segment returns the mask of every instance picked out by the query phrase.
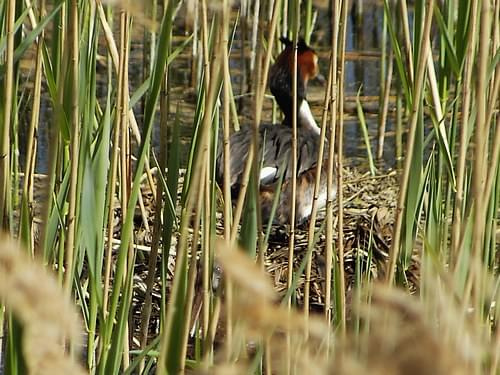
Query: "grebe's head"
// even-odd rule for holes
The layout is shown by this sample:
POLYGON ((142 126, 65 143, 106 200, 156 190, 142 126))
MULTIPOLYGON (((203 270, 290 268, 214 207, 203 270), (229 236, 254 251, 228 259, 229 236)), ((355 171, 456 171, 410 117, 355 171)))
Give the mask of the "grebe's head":
MULTIPOLYGON (((300 78, 306 86, 309 80, 316 77, 319 72, 318 57, 315 51, 305 42, 303 38, 299 38, 297 45, 297 59, 298 67, 297 67, 300 78)), ((292 73, 293 69, 293 61, 294 57, 293 48, 293 41, 283 36, 279 39, 285 46, 285 48, 277 59, 277 62, 286 63, 288 68, 292 73), (279 62, 280 56, 284 56, 283 60, 279 62)))
MULTIPOLYGON (((293 104, 293 79, 294 57, 294 49, 293 41, 285 37, 280 37, 280 41, 284 44, 285 48, 278 56, 270 71, 269 81, 271 93, 272 93, 285 116, 284 123, 291 126, 292 122, 293 104)), ((315 51, 301 38, 297 41, 297 111, 299 126, 312 127, 314 130, 318 128, 310 110, 306 99, 307 85, 309 80, 314 78, 319 74, 318 57, 315 51)))

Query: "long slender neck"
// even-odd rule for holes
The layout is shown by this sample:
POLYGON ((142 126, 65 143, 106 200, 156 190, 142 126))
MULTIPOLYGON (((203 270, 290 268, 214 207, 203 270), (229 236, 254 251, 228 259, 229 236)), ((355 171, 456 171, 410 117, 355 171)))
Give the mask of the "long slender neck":
MULTIPOLYGON (((320 128, 317 123, 313 115, 309 105, 306 99, 299 100, 297 112, 297 127, 300 128, 309 130, 319 135, 320 133, 320 128)), ((292 126, 293 116, 293 111, 290 104, 290 108, 284 108, 280 105, 285 115, 284 119, 283 124, 290 127, 292 126)))
POLYGON ((303 128, 308 129, 319 135, 320 133, 320 128, 316 122, 309 106, 308 101, 303 99, 298 110, 297 119, 297 125, 303 128))
MULTIPOLYGON (((293 96, 292 92, 293 74, 293 51, 290 43, 278 57, 274 65, 271 67, 269 85, 271 91, 284 115, 284 125, 292 127, 293 115, 293 96)), ((316 76, 318 72, 317 57, 315 53, 305 45, 304 49, 297 57, 298 68, 297 71, 297 126, 311 130, 319 135, 320 130, 313 116, 306 98, 308 80, 312 77, 316 76)))

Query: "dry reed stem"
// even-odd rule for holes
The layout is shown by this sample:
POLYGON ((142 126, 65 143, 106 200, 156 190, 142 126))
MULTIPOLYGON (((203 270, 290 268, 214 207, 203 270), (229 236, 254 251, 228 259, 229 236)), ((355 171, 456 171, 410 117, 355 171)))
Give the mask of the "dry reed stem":
POLYGON ((11 178, 10 151, 10 141, 11 119, 13 105, 14 63, 14 29, 16 2, 15 0, 8 0, 6 4, 6 14, 5 23, 7 42, 5 57, 5 84, 3 114, 3 120, 2 131, 0 135, 0 156, 0 229, 9 230, 8 208, 10 200, 10 183, 11 178))
MULTIPOLYGON (((30 0, 24 0, 25 5, 28 10, 28 15, 29 21, 31 25, 32 29, 34 29, 38 23, 35 16, 34 12, 34 8, 30 0)), ((40 14, 42 14, 42 7, 40 7, 40 14)), ((44 31, 41 32, 44 33, 44 31)))
MULTIPOLYGON (((224 208, 224 214, 223 218, 224 224, 224 238, 228 246, 231 241, 231 209, 232 201, 231 197, 230 168, 231 163, 230 144, 230 101, 231 79, 229 65, 229 5, 228 0, 224 0, 222 8, 222 44, 221 44, 223 64, 223 149, 224 165, 223 186, 224 208)), ((225 348, 226 354, 226 359, 230 359, 232 344, 232 322, 233 320, 232 307, 233 290, 231 281, 226 278, 225 283, 226 298, 228 302, 226 312, 227 320, 225 348)), ((205 267, 209 267, 210 262, 206 262, 205 267)))
MULTIPOLYGON (((298 107, 297 98, 297 76, 298 70, 297 55, 298 47, 297 47, 300 22, 300 1, 295 2, 296 7, 293 12, 294 18, 295 29, 292 28, 293 38, 293 58, 292 81, 292 96, 293 100, 292 109, 292 128, 291 157, 292 161, 291 188, 290 222, 289 233, 289 241, 288 245, 289 249, 288 256, 288 264, 287 285, 288 289, 292 286, 293 278, 294 250, 295 236, 295 229, 297 181, 297 167, 298 163, 297 146, 297 113, 298 107)), ((308 297, 304 304, 304 311, 308 311, 308 297)), ((292 297, 291 295, 287 302, 289 308, 291 307, 292 297)))
POLYGON ((23 354, 30 374, 84 374, 83 370, 68 357, 64 347, 61 343, 65 339, 80 349, 80 322, 75 308, 64 293, 53 275, 48 274, 43 267, 31 259, 25 250, 20 248, 18 243, 3 235, 0 239, 0 297, 7 308, 19 320, 23 327, 23 354))
MULTIPOLYGON (((257 83, 255 88, 256 94, 253 101, 255 116, 252 122, 251 133, 251 148, 253 148, 253 159, 247 161, 252 163, 251 173, 253 178, 248 182, 253 184, 255 194, 255 203, 257 236, 258 262, 262 268, 264 264, 265 249, 266 245, 263 234, 262 216, 260 194, 260 172, 261 154, 260 141, 261 141, 259 129, 260 125, 264 96, 265 91, 267 84, 267 79, 266 74, 269 67, 270 57, 272 50, 272 39, 266 54, 266 58, 263 63, 263 58, 264 54, 262 49, 258 49, 255 56, 256 60, 253 71, 254 81, 257 83)), ((254 32, 254 36, 260 38, 262 44, 264 44, 264 33, 261 29, 259 33, 254 32)), ((258 9, 260 9, 259 3, 255 3, 256 11, 255 17, 258 17, 258 9)))
POLYGON ((491 159, 489 167, 488 166, 489 172, 487 178, 485 190, 485 197, 490 197, 491 195, 495 179, 497 178, 497 174, 499 173, 497 169, 499 165, 500 151, 500 116, 498 116, 496 125, 495 136, 491 153, 491 159))
MULTIPOLYGON (((23 197, 26 201, 30 216, 34 218, 34 213, 30 210, 33 206, 33 177, 35 169, 37 146, 38 145, 35 141, 35 133, 38 128, 40 109, 41 96, 42 76, 42 50, 44 43, 44 31, 42 31, 36 43, 37 47, 36 54, 34 87, 33 98, 33 107, 28 134, 26 153, 26 164, 23 188, 23 197)), ((32 253, 34 250, 34 240, 33 225, 30 225, 30 246, 32 253)), ((40 4, 40 19, 45 15, 45 1, 42 0, 40 4)), ((32 24, 36 24, 36 20, 32 20, 32 24)))
POLYGON ((329 327, 331 323, 332 311, 331 295, 333 256, 333 234, 334 222, 333 215, 334 193, 333 179, 335 163, 336 126, 338 105, 337 101, 338 95, 337 77, 338 61, 338 41, 340 18, 340 2, 336 0, 333 3, 332 38, 332 62, 330 74, 332 75, 331 86, 331 101, 330 105, 331 111, 331 115, 329 127, 329 144, 327 170, 327 194, 326 217, 326 238, 325 255, 326 259, 325 292, 325 314, 329 327))
POLYGON ((424 79, 427 63, 427 56, 430 51, 430 32, 433 12, 434 0, 428 0, 426 8, 428 11, 425 16, 424 27, 421 42, 422 42, 415 81, 409 132, 407 142, 407 148, 405 161, 398 200, 393 238, 391 245, 390 252, 389 267, 386 280, 388 284, 392 284, 395 275, 397 258, 399 254, 404 207, 407 191, 411 164, 414 148, 416 130, 418 119, 418 112, 423 91, 424 79))
MULTIPOLYGON (((120 136, 122 132, 122 128, 121 123, 123 119, 122 112, 124 84, 123 79, 123 50, 119 53, 113 38, 111 29, 107 23, 102 5, 99 2, 98 11, 105 34, 108 42, 108 52, 110 55, 118 77, 116 113, 114 127, 114 134, 113 136, 109 179, 108 183, 110 187, 108 198, 108 202, 114 202, 118 176, 118 163, 120 158, 119 153, 122 147, 120 147, 120 136)), ((108 304, 112 257, 112 248, 114 228, 114 211, 112 203, 110 203, 110 208, 108 212, 108 238, 106 250, 106 258, 104 280, 103 310, 107 315, 107 308, 108 304)), ((120 20, 121 39, 123 39, 123 22, 120 20)), ((123 48, 123 40, 121 40, 121 48, 123 48)), ((122 210, 123 210, 123 202, 121 202, 122 210)), ((125 211, 122 211, 124 216, 126 210, 125 206, 125 211)))
MULTIPOLYGON (((407 60, 406 58, 408 68, 409 78, 409 85, 414 85, 414 76, 413 55, 413 51, 411 41, 410 30, 410 25, 408 17, 408 9, 407 5, 406 0, 401 0, 399 1, 402 20, 405 49, 407 56, 407 60)), ((432 8, 426 8, 431 10, 432 12, 432 8)))
MULTIPOLYGON (((254 150, 259 150, 259 137, 258 128, 260 125, 264 98, 267 84, 270 65, 275 38, 278 19, 280 12, 281 0, 276 0, 273 5, 273 10, 268 28, 268 45, 263 64, 262 63, 262 51, 258 51, 257 69, 254 73, 256 77, 257 84, 255 88, 254 108, 255 116, 252 125, 252 142, 250 146, 249 154, 242 179, 247 186, 249 180, 249 176, 252 172, 251 165, 257 166, 259 162, 259 154, 254 150)), ((261 265, 263 264, 263 257, 267 246, 262 235, 262 222, 260 204, 260 199, 257 199, 256 204, 257 218, 259 258, 261 265)), ((237 202, 242 205, 246 190, 246 185, 245 189, 241 191, 237 202)), ((234 218, 233 225, 239 223, 239 216, 234 218)), ((240 211, 236 213, 241 214, 242 206, 237 207, 240 211)), ((264 42, 264 36, 262 32, 261 38, 264 42)), ((258 181, 256 174, 253 180, 258 181)), ((252 170, 256 173, 257 169, 252 170)))
MULTIPOLYGON (((117 124, 117 129, 120 129, 120 170, 120 201, 123 223, 127 214, 127 206, 130 187, 130 168, 129 157, 130 153, 128 147, 128 138, 129 131, 127 118, 128 100, 126 93, 126 88, 128 85, 128 40, 129 36, 128 27, 128 14, 123 9, 120 13, 120 48, 119 59, 118 82, 118 101, 116 110, 117 114, 116 118, 117 124)), ((126 274, 123 279, 126 280, 126 274)))
MULTIPOLYGON (((212 316, 212 320, 210 322, 208 331, 205 337, 205 345, 204 343, 205 348, 213 346, 218 325, 221 308, 221 301, 220 297, 216 297, 215 300, 212 316)), ((205 350, 203 354, 202 365, 202 369, 208 369, 213 356, 212 350, 205 350)))
POLYGON ((340 326, 342 334, 345 334, 346 324, 346 297, 344 257, 344 232, 343 221, 344 217, 343 212, 343 137, 344 120, 343 118, 344 110, 344 83, 346 38, 347 22, 347 11, 349 0, 344 0, 342 4, 339 46, 340 44, 340 60, 338 74, 338 103, 339 118, 337 124, 337 191, 338 219, 337 227, 338 231, 337 243, 339 262, 339 281, 340 305, 338 308, 340 316, 340 326))
MULTIPOLYGON (((108 22, 101 2, 98 2, 97 9, 100 23, 103 29, 105 40, 108 47, 108 52, 111 58, 113 67, 118 77, 120 77, 120 60, 115 40, 110 26, 108 22)), ((141 134, 132 108, 129 108, 128 113, 128 123, 133 134, 136 140, 137 144, 141 144, 141 134)), ((153 198, 156 199, 155 190, 156 192, 155 185, 151 169, 149 163, 149 157, 146 157, 145 164, 145 169, 148 179, 149 185, 153 194, 153 198)), ((128 84, 124 89, 127 102, 130 102, 130 96, 128 84)))
POLYGON ((488 92, 486 83, 489 60, 491 21, 491 5, 489 0, 481 1, 480 25, 477 78, 476 87, 476 106, 477 110, 475 127, 474 142, 475 149, 473 163, 472 191, 474 204, 473 215, 472 252, 473 256, 467 282, 465 300, 466 302, 469 298, 469 289, 472 293, 474 306, 480 306, 481 292, 480 294, 481 282, 480 267, 484 244, 485 222, 487 204, 490 198, 485 196, 485 192, 487 172, 487 163, 489 139, 489 125, 486 121, 487 102, 488 92))
MULTIPOLYGON (((35 69, 35 78, 33 98, 33 108, 28 137, 26 161, 26 171, 23 191, 27 198, 28 208, 32 207, 33 201, 33 176, 35 169, 36 159, 36 155, 38 144, 34 139, 38 126, 40 114, 42 67, 43 69, 42 49, 45 44, 44 36, 46 30, 42 30, 36 42, 37 46, 35 69)), ((38 23, 34 13, 32 5, 30 0, 25 0, 26 6, 28 10, 28 16, 32 29, 35 29, 38 23)), ((45 0, 40 0, 39 19, 45 17, 45 0)), ((36 250, 34 247, 34 229, 32 224, 30 230, 31 245, 32 251, 36 250)), ((33 217, 35 216, 30 212, 33 217)))
MULTIPOLYGON (((252 178, 249 183, 253 184, 256 194, 255 205, 257 237, 257 246, 256 248, 261 250, 258 254, 258 261, 263 267, 264 259, 264 246, 263 233, 262 216, 260 194, 260 167, 261 163, 260 152, 260 134, 259 130, 260 124, 260 120, 258 121, 255 117, 251 127, 252 133, 251 143, 254 150, 259 150, 253 153, 252 168, 252 178)), ((258 85, 257 90, 265 91, 266 81, 261 81, 263 69, 262 59, 263 53, 259 48, 256 55, 257 59, 256 68, 254 71, 254 78, 258 85)), ((254 96, 253 104, 255 112, 258 112, 259 100, 258 96, 254 96)), ((261 31, 261 37, 263 40, 263 34, 261 31)))
MULTIPOLYGON (((201 29, 202 45, 203 73, 203 83, 205 90, 205 104, 208 103, 208 98, 210 87, 211 73, 210 59, 208 41, 209 37, 207 13, 207 7, 206 0, 201 0, 201 29)), ((210 309, 210 287, 209 278, 210 271, 208 267, 203 267, 203 278, 202 282, 203 294, 203 299, 202 331, 205 336, 208 331, 209 329, 210 309)), ((208 261, 207 254, 204 254, 204 262, 208 261)))
MULTIPOLYGON (((151 253, 149 254, 148 269, 146 284, 145 301, 141 313, 141 321, 140 340, 141 350, 147 346, 149 325, 152 308, 152 294, 156 272, 156 267, 159 250, 160 242, 163 230, 163 223, 162 219, 163 213, 163 199, 155 199, 155 215, 153 227, 153 234, 151 248, 151 253)), ((165 171, 167 164, 167 124, 169 109, 167 97, 168 91, 169 69, 167 65, 165 76, 161 86, 160 109, 160 137, 159 166, 161 171, 165 171)), ((163 197, 163 183, 156 183, 156 197, 163 197)), ((144 370, 145 358, 140 362, 140 372, 144 370)), ((166 253, 164 256, 168 256, 166 253)))
POLYGON ((455 201, 452 230, 452 236, 450 261, 453 266, 457 266, 457 261, 460 257, 463 249, 460 247, 463 215, 464 191, 464 183, 466 172, 466 159, 468 146, 469 120, 471 101, 471 85, 475 54, 475 38, 477 30, 477 0, 472 0, 471 5, 471 13, 470 20, 471 28, 467 37, 467 45, 463 76, 464 76, 463 84, 462 105, 462 120, 459 139, 459 149, 457 165, 457 176, 455 201))
POLYGON ((237 238, 239 228, 238 224, 241 218, 243 210, 245 199, 246 194, 248 187, 249 179, 252 168, 252 164, 249 160, 253 160, 254 154, 255 152, 251 142, 249 149, 246 163, 242 174, 240 188, 238 198, 236 202, 233 219, 233 224, 231 232, 231 243, 235 243, 237 238))
MULTIPOLYGON (((436 136, 439 138, 441 137, 446 140, 445 148, 446 150, 446 156, 451 160, 451 156, 449 152, 449 144, 447 140, 447 130, 445 127, 443 110, 441 104, 441 100, 435 70, 432 54, 431 52, 427 57, 427 73, 428 83, 430 87, 433 109, 436 116, 437 126, 440 136, 436 136)), ((452 170, 452 183, 455 184, 455 175, 452 170)))
MULTIPOLYGON (((180 282, 179 278, 182 277, 183 272, 181 268, 187 255, 187 242, 189 223, 195 202, 193 201, 192 193, 188 195, 187 203, 181 219, 180 236, 177 250, 174 274, 174 278, 172 283, 171 298, 169 302, 170 307, 167 310, 164 329, 160 346, 161 350, 159 358, 158 373, 166 373, 165 362, 166 356, 169 351, 170 341, 169 339, 172 335, 173 322, 175 310, 174 306, 176 302, 175 297, 179 294, 180 282)), ((201 184, 199 176, 201 171, 197 168, 191 183, 195 183, 199 189, 201 184)), ((195 190, 194 188, 189 191, 195 190)))
MULTIPOLYGON (((492 144, 489 171, 487 178, 485 190, 485 196, 490 197, 492 190, 494 181, 496 177, 500 154, 500 115, 498 112, 498 99, 500 91, 500 67, 496 66, 496 74, 492 85, 490 97, 490 103, 486 118, 486 124, 491 124, 496 107, 497 115, 497 123, 492 144)), ((499 22, 497 18, 496 25, 497 33, 499 33, 498 28, 499 22)), ((497 9, 497 13, 500 13, 500 1, 497 9)))
MULTIPOLYGON (((200 218, 202 214, 201 209, 195 210, 192 247, 188 273, 187 283, 186 298, 185 311, 184 313, 185 317, 191 317, 195 290, 195 285, 197 273, 197 259, 196 250, 198 247, 200 227, 200 218)), ((187 318, 183 321, 182 338, 179 344, 181 347, 181 352, 180 356, 181 360, 180 370, 182 373, 185 369, 185 363, 187 356, 187 347, 191 325, 191 319, 187 318)), ((206 194, 199 194, 196 207, 202 207, 202 202, 206 194)), ((202 248, 205 253, 209 252, 209 248, 203 245, 202 248)), ((209 169, 205 165, 205 180, 209 169)), ((205 205, 204 214, 208 211, 208 205, 205 205)), ((204 268, 209 268, 209 264, 204 264, 204 268)), ((207 187, 209 183, 205 182, 205 186, 207 187)), ((207 224, 205 227, 209 227, 207 224)))
MULTIPOLYGON (((109 298, 109 292, 111 271, 114 225, 114 210, 111 205, 108 211, 107 236, 108 237, 105 255, 104 287, 103 298, 103 310, 106 317, 108 312, 107 310, 109 298)), ((108 202, 113 202, 115 198, 117 182, 118 159, 120 128, 119 124, 120 116, 116 116, 114 130, 112 145, 110 168, 109 175, 108 186, 110 186, 108 197, 108 202)))
POLYGON ((208 26, 207 13, 207 9, 206 0, 201 0, 202 28, 202 48, 204 79, 204 84, 205 88, 209 88, 210 76, 210 60, 208 44, 209 35, 208 26))
MULTIPOLYGON (((188 277, 186 294, 185 315, 187 317, 191 316, 194 296, 194 290, 197 273, 197 258, 196 251, 199 242, 201 219, 202 213, 205 224, 202 229, 203 233, 202 240, 204 241, 201 246, 203 251, 203 262, 204 282, 208 284, 208 280, 204 280, 210 268, 208 263, 210 252, 209 242, 205 241, 210 238, 207 229, 211 228, 210 227, 207 220, 207 214, 210 215, 210 202, 208 194, 209 194, 209 158, 205 158, 201 167, 201 176, 199 184, 199 191, 196 204, 194 207, 194 219, 193 236, 191 254, 189 265, 188 277), (200 209, 204 204, 204 210, 200 209)), ((186 319, 184 323, 182 340, 181 365, 181 369, 184 369, 187 350, 187 345, 190 328, 190 319, 186 319)), ((180 259, 176 259, 176 272, 180 271, 177 265, 180 259)), ((203 334, 206 335, 208 331, 204 331, 203 334)))
POLYGON ((230 242, 231 226, 231 197, 230 174, 230 165, 231 161, 230 148, 230 86, 229 55, 228 47, 229 39, 229 18, 227 0, 224 0, 222 15, 223 19, 223 39, 222 43, 223 53, 223 72, 224 70, 223 83, 224 94, 223 103, 223 144, 224 166, 223 192, 224 202, 224 236, 227 241, 230 242))
POLYGON ((70 2, 69 17, 70 21, 69 30, 68 44, 70 63, 71 91, 70 95, 71 99, 71 109, 70 118, 71 130, 70 151, 71 155, 70 168, 69 205, 67 217, 67 235, 65 249, 65 277, 64 284, 67 295, 70 295, 72 289, 74 266, 75 234, 76 230, 76 213, 77 199, 80 132, 79 97, 79 32, 78 1, 73 0, 70 2))
MULTIPOLYGON (((190 188, 187 195, 185 207, 182 214, 180 233, 180 237, 177 249, 177 256, 171 293, 170 306, 174 306, 176 303, 175 299, 179 292, 181 286, 180 279, 183 273, 181 268, 187 255, 187 243, 189 222, 198 196, 203 194, 206 181, 205 177, 207 162, 210 158, 209 151, 212 116, 217 96, 217 88, 218 76, 220 72, 218 68, 221 64, 219 52, 213 55, 214 59, 210 65, 211 69, 211 75, 210 84, 206 93, 206 104, 201 127, 200 138, 200 148, 196 158, 193 163, 193 171, 190 188)), ((166 356, 169 353, 170 339, 172 332, 175 308, 168 308, 165 322, 165 327, 161 347, 158 370, 160 373, 165 372, 166 356)), ((205 313, 209 313, 208 287, 204 276, 203 288, 204 290, 204 328, 209 327, 205 320, 205 313)), ((215 48, 217 52, 219 48, 218 44, 215 48)), ((221 40, 216 40, 219 45, 221 40)), ((204 332, 208 332, 207 328, 204 332)))
POLYGON ((118 8, 122 11, 126 11, 129 15, 133 16, 136 23, 147 28, 151 30, 158 30, 158 24, 156 20, 149 17, 146 13, 145 6, 141 2, 137 2, 134 0, 103 0, 98 3, 104 3, 118 8))
MULTIPOLYGON (((328 114, 330 106, 333 77, 334 77, 333 70, 333 63, 334 65, 333 54, 330 56, 329 71, 322 115, 320 135, 320 147, 318 152, 318 156, 316 170, 316 175, 314 189, 314 194, 311 215, 308 230, 308 248, 312 248, 314 241, 314 235, 316 224, 318 199, 321 180, 321 176, 323 165, 323 158, 327 127, 328 114)), ((310 292, 310 284, 311 268, 312 264, 311 259, 309 257, 306 270, 305 289, 307 294, 304 298, 305 300, 309 300, 308 296, 310 292)), ((326 312, 329 308, 324 308, 326 312)), ((328 306, 326 302, 324 306, 328 306)))
POLYGON ((190 87, 196 87, 199 75, 201 71, 199 62, 201 61, 200 59, 201 55, 199 51, 200 49, 199 25, 200 11, 199 12, 200 4, 200 0, 193 1, 189 0, 186 6, 188 13, 192 14, 194 18, 194 22, 190 25, 189 16, 187 16, 187 22, 192 31, 193 39, 192 48, 191 63, 190 70, 191 68, 190 87), (194 8, 190 11, 191 4, 194 4, 194 8))
MULTIPOLYGON (((263 102, 270 64, 279 14, 282 1, 280 0, 276 0, 274 5, 273 14, 270 25, 268 41, 268 46, 262 71, 261 78, 256 88, 255 112, 254 125, 260 124, 261 119, 263 102)), ((236 203, 233 220, 233 225, 231 233, 231 243, 235 243, 238 227, 241 216, 251 170, 252 162, 255 156, 254 142, 251 142, 247 158, 241 180, 240 188, 240 192, 236 203)))
MULTIPOLYGON (((152 308, 152 293, 154 285, 159 248, 163 230, 163 223, 162 219, 163 213, 163 199, 157 199, 155 202, 155 215, 153 227, 153 234, 151 247, 151 251, 148 262, 148 270, 146 284, 145 301, 141 313, 141 325, 140 338, 141 350, 147 346, 149 325, 152 308)), ((167 122, 169 109, 167 97, 167 93, 169 73, 168 67, 161 86, 160 109, 160 139, 159 166, 161 171, 165 171, 167 164, 167 122)), ((156 197, 163 197, 163 183, 156 183, 156 197)), ((145 359, 140 362, 140 372, 144 370, 145 359)), ((166 253, 164 256, 168 256, 166 253)))
POLYGON ((255 68, 256 61, 257 55, 257 51, 261 49, 256 49, 257 45, 258 28, 260 19, 259 17, 260 9, 260 0, 254 0, 253 3, 254 7, 252 23, 251 42, 251 46, 250 67, 250 71, 253 72, 255 68))
POLYGON ((389 105, 390 97, 390 93, 392 81, 393 65, 393 51, 391 47, 388 58, 388 62, 387 75, 383 87, 382 112, 379 118, 378 134, 377 151, 377 158, 382 159, 383 156, 386 131, 386 125, 388 114, 389 105))
MULTIPOLYGON (((128 215, 134 214, 128 211, 128 204, 131 187, 131 160, 129 122, 128 123, 129 103, 128 88, 129 82, 128 75, 130 24, 129 16, 126 10, 122 9, 120 12, 120 66, 118 78, 119 85, 121 85, 120 96, 117 98, 121 105, 117 109, 117 117, 120 117, 120 131, 121 135, 120 150, 120 187, 121 191, 120 198, 121 206, 122 224, 128 215)), ((130 366, 129 350, 129 332, 130 330, 128 320, 125 324, 125 329, 123 347, 123 365, 125 369, 130 366)), ((128 270, 134 270, 127 265, 134 261, 134 251, 131 238, 128 249, 128 258, 125 267, 126 271, 123 276, 124 286, 128 277, 128 270)), ((121 280, 115 280, 120 284, 121 280)), ((141 196, 139 195, 139 205, 141 196)))
MULTIPOLYGON (((497 113, 498 115, 499 108, 498 101, 500 90, 500 69, 498 63, 495 69, 496 73, 494 77, 491 81, 491 87, 489 104, 487 113, 486 118, 486 123, 491 123, 494 114, 497 113)), ((499 47, 492 47, 498 50, 499 47)), ((500 24, 495 27, 500 28, 500 24)))

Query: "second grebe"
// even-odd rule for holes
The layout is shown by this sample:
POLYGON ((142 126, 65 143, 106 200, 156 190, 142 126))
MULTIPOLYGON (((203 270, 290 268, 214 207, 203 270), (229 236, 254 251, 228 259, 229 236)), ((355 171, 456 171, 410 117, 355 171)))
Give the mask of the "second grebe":
MULTIPOLYGON (((279 178, 283 173, 283 180, 279 202, 274 220, 275 223, 285 224, 290 222, 290 204, 292 200, 291 190, 292 164, 291 156, 292 144, 292 132, 293 98, 292 90, 293 64, 293 43, 285 38, 280 38, 285 47, 270 70, 270 85, 271 91, 284 115, 283 125, 261 124, 259 128, 261 168, 259 176, 262 217, 264 223, 268 222, 279 178)), ((310 110, 306 97, 308 81, 318 74, 317 54, 302 40, 298 42, 297 57, 298 66, 297 73, 297 168, 295 172, 297 180, 296 223, 300 224, 306 221, 311 214, 318 153, 320 144, 319 129, 310 110)), ((247 127, 237 132, 233 133, 230 138, 231 163, 230 168, 230 184, 233 199, 238 193, 251 141, 251 128, 247 127)), ((223 182, 224 163, 222 143, 217 152, 216 168, 217 172, 216 177, 219 184, 223 182)), ((322 172, 318 201, 319 209, 326 205, 326 172, 322 172)))
MULTIPOLYGON (((271 67, 269 80, 270 90, 284 114, 284 119, 283 124, 292 127, 293 103, 293 66, 294 62, 293 41, 281 36, 280 41, 286 46, 277 58, 275 64, 271 67)), ((307 128, 319 135, 320 129, 315 121, 306 98, 307 88, 309 80, 316 77, 319 73, 318 58, 314 50, 307 45, 303 39, 299 39, 297 46, 297 125, 301 127, 307 128)))

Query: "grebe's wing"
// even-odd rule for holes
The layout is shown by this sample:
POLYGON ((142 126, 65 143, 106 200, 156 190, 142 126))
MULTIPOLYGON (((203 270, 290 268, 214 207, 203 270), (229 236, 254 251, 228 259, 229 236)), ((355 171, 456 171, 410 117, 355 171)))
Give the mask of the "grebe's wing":
MULTIPOLYGON (((259 129, 260 141, 260 148, 258 157, 260 161, 260 165, 259 180, 261 185, 269 185, 273 184, 278 180, 282 173, 285 181, 291 178, 292 174, 292 162, 291 158, 292 140, 292 129, 284 125, 261 124, 259 129)), ((237 132, 232 134, 230 140, 231 156, 230 177, 231 187, 239 184, 248 158, 248 154, 251 141, 251 127, 246 127, 237 132)), ((297 147, 297 176, 314 167, 317 162, 320 138, 315 132, 302 128, 298 130, 297 147)), ((223 147, 220 143, 217 155, 217 181, 221 184, 224 171, 223 147)))
MULTIPOLYGON (((285 181, 291 178, 292 174, 292 129, 285 126, 268 126, 263 128, 264 134, 261 135, 261 152, 262 158, 261 183, 266 184, 271 184, 277 181, 282 172, 285 181)), ((316 132, 304 128, 298 129, 297 140, 297 176, 298 176, 316 166, 317 162, 320 143, 320 137, 316 132)), ((328 153, 324 153, 325 158, 328 153)))

